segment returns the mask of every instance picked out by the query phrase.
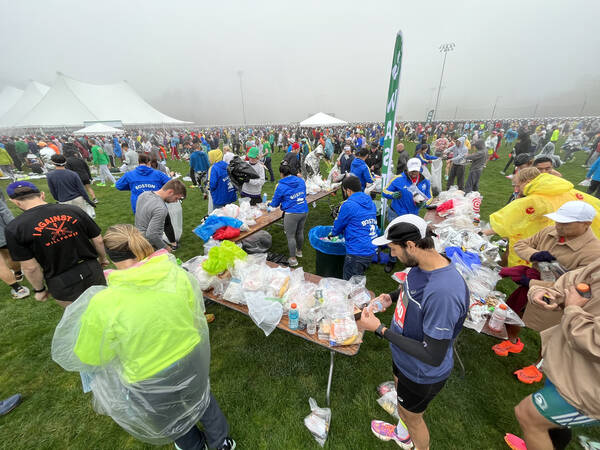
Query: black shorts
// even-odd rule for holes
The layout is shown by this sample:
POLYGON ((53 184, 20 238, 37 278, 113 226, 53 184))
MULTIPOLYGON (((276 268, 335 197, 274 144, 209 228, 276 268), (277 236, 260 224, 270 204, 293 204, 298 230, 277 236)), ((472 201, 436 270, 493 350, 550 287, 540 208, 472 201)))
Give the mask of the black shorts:
POLYGON ((82 184, 87 185, 91 184, 91 183, 90 179, 86 179, 88 180, 82 180, 82 184))
POLYGON ((102 267, 96 259, 81 262, 68 270, 52 278, 46 280, 48 291, 55 300, 73 302, 88 288, 96 285, 106 285, 106 281, 104 275, 102 267))
POLYGON ((425 411, 428 405, 441 390, 445 384, 446 380, 431 384, 418 384, 409 379, 393 364, 393 372, 398 381, 396 387, 398 400, 398 404, 409 412, 416 413, 421 413, 425 411))

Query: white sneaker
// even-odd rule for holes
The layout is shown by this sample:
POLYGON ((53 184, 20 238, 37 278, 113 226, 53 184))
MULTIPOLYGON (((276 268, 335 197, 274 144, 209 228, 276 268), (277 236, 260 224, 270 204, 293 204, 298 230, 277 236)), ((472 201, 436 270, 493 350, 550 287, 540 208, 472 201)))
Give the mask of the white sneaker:
POLYGON ((297 251, 296 253, 296 257, 298 258, 302 258, 303 256, 302 251, 297 251))
POLYGON ((11 296, 15 299, 21 299, 29 296, 30 292, 28 288, 24 286, 22 286, 16 291, 11 288, 11 296))
POLYGON ((290 267, 294 267, 298 266, 298 262, 296 258, 292 257, 291 256, 288 260, 288 264, 290 267))

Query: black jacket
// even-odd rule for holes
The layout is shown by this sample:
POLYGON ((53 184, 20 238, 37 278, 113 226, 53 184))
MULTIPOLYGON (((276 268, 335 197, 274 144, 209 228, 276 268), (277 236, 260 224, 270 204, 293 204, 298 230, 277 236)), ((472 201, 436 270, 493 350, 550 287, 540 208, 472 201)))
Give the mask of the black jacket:
POLYGON ((370 151, 365 161, 367 165, 375 174, 379 175, 381 174, 382 160, 382 152, 378 150, 374 153, 370 151))

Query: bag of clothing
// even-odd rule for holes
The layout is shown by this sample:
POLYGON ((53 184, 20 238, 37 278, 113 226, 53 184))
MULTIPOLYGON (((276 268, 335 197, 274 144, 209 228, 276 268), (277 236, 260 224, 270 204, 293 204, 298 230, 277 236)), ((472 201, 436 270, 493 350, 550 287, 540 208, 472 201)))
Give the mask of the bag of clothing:
POLYGON ((246 238, 241 241, 242 247, 248 254, 265 253, 271 248, 272 244, 272 236, 265 230, 261 230, 257 232, 246 238))

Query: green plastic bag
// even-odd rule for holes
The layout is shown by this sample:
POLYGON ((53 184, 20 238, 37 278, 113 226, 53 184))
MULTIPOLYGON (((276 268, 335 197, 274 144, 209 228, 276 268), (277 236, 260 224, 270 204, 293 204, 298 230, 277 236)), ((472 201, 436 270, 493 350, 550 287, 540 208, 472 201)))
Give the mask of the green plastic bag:
POLYGON ((225 240, 220 245, 209 249, 208 258, 202 265, 203 269, 208 273, 212 275, 217 275, 232 267, 233 267, 235 259, 240 259, 245 260, 247 255, 244 251, 232 242, 225 240))

